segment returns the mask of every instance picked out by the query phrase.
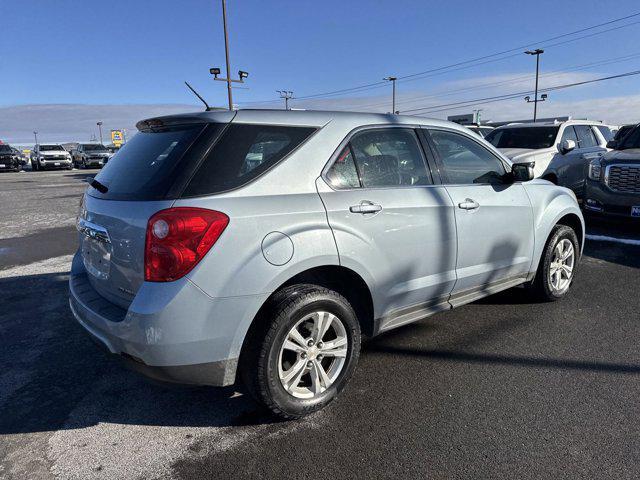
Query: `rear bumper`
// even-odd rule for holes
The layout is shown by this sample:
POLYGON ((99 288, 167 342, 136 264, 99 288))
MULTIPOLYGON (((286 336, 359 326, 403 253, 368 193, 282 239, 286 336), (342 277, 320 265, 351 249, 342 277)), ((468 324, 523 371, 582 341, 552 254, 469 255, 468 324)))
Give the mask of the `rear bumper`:
POLYGON ((263 296, 215 298, 209 297, 187 279, 162 284, 158 283, 144 283, 129 308, 124 310, 100 296, 91 285, 80 256, 75 254, 70 279, 70 306, 75 318, 95 342, 112 354, 121 358, 129 367, 153 379, 185 384, 224 386, 235 383, 238 359, 245 333, 241 327, 253 318, 263 300, 263 296))
POLYGON ((640 218, 631 216, 631 208, 634 206, 640 206, 640 195, 636 194, 616 192, 611 190, 607 186, 600 182, 589 180, 586 185, 584 201, 583 205, 586 211, 604 215, 608 215, 621 218, 632 218, 640 220, 640 218))

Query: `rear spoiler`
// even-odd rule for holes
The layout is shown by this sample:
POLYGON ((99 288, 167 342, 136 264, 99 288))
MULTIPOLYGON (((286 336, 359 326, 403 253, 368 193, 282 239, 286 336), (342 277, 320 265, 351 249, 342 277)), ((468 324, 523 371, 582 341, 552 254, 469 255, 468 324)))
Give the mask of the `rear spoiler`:
POLYGON ((149 131, 154 129, 182 125, 187 125, 209 123, 227 123, 231 122, 237 113, 237 111, 228 111, 211 111, 203 113, 179 115, 173 115, 151 118, 140 121, 136 123, 136 128, 140 131, 149 131))

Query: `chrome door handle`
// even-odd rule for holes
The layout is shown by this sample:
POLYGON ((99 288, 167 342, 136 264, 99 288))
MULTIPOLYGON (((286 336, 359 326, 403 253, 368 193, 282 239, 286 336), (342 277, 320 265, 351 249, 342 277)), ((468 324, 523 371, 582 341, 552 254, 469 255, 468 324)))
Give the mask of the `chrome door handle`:
POLYGON ((381 205, 366 201, 362 201, 359 205, 356 205, 349 207, 350 212, 363 214, 374 213, 378 212, 382 210, 382 206, 381 205))
POLYGON ((472 199, 466 197, 465 201, 458 204, 459 208, 467 210, 474 210, 479 208, 479 203, 478 203, 472 199))

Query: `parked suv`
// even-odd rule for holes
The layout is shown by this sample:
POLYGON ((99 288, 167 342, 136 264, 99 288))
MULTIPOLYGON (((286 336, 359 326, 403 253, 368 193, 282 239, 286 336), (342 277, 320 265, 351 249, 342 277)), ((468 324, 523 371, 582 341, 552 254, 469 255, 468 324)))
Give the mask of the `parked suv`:
POLYGON ((591 159, 598 157, 607 151, 606 144, 613 137, 608 127, 597 122, 569 120, 565 122, 533 123, 511 124, 497 128, 486 136, 486 140, 490 142, 515 163, 526 162, 535 162, 534 173, 536 177, 540 177, 573 190, 579 198, 583 197, 588 164, 591 159))
POLYGON ((65 150, 62 145, 56 144, 38 144, 33 148, 31 155, 32 170, 59 169, 72 169, 72 162, 70 153, 65 150))
POLYGON ((242 110, 161 117, 138 122, 139 131, 97 175, 84 195, 77 222, 80 246, 73 260, 70 282, 70 306, 77 320, 106 350, 127 360, 132 367, 154 378, 192 384, 231 385, 239 378, 259 401, 284 418, 297 418, 322 408, 337 396, 354 372, 360 351, 361 334, 372 336, 520 284, 543 300, 558 300, 568 293, 582 251, 584 223, 574 195, 567 189, 533 178, 532 166, 512 163, 466 127, 447 122, 406 116, 333 112, 242 110))
POLYGON ((107 163, 112 154, 104 145, 92 143, 80 143, 72 153, 73 163, 76 168, 101 167, 107 163))
POLYGON ((19 172, 21 164, 19 155, 10 145, 2 143, 0 146, 0 171, 9 170, 19 172))
POLYGON ((585 209, 603 214, 624 217, 640 218, 640 124, 623 136, 622 140, 609 142, 609 146, 614 149, 603 156, 592 160, 588 167, 588 177, 585 194, 585 209))

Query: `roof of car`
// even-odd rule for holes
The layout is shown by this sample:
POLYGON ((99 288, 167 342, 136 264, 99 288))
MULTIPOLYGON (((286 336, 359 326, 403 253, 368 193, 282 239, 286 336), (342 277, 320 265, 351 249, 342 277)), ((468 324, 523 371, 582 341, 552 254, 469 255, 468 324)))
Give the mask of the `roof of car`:
POLYGON ((567 121, 549 122, 542 122, 520 123, 513 123, 497 127, 498 129, 515 128, 525 128, 548 127, 559 126, 563 124, 570 125, 592 125, 601 126, 605 125, 602 122, 590 120, 565 120, 567 121))
POLYGON ((148 128, 156 125, 167 124, 207 122, 219 122, 226 123, 232 121, 236 123, 258 123, 300 126, 310 126, 321 127, 333 121, 339 121, 349 124, 359 125, 376 124, 405 124, 409 125, 454 126, 458 129, 463 129, 458 125, 447 121, 422 117, 384 113, 333 111, 301 110, 291 110, 242 109, 235 111, 208 111, 175 115, 159 117, 144 120, 135 125, 140 129, 148 128))

